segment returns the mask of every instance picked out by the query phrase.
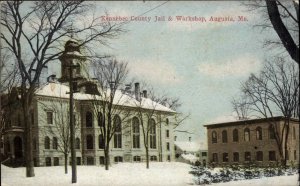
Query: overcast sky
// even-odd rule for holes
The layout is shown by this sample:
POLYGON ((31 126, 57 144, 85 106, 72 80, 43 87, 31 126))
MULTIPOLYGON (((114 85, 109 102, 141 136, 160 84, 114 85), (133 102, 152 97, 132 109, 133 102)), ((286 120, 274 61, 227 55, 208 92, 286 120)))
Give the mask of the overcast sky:
MULTIPOLYGON (((190 136, 195 140, 206 140, 206 130, 203 125, 209 123, 231 119, 232 115, 231 99, 239 93, 240 83, 246 80, 250 73, 258 72, 265 58, 272 54, 262 47, 262 41, 267 37, 276 37, 275 32, 262 32, 258 29, 254 29, 253 25, 261 19, 261 15, 248 11, 238 2, 233 1, 193 2, 168 2, 157 8, 156 7, 164 2, 104 2, 97 2, 95 7, 97 15, 104 15, 105 10, 112 16, 121 16, 126 17, 137 16, 149 11, 145 15, 151 21, 132 21, 124 26, 128 31, 109 43, 111 48, 104 47, 98 49, 115 56, 117 59, 127 61, 129 65, 130 73, 140 79, 150 82, 158 91, 167 93, 173 97, 180 97, 183 104, 180 110, 185 113, 191 113, 190 118, 178 129, 192 131, 195 135, 178 134, 178 140, 185 141, 190 136), (206 22, 184 21, 177 21, 176 16, 206 17, 206 22), (236 20, 233 22, 209 22, 210 17, 229 16, 236 20), (165 21, 155 22, 155 16, 165 16, 165 21), (244 16, 248 21, 238 21, 238 16, 244 16), (167 21, 170 15, 173 21, 167 21)), ((55 71, 54 67, 50 65, 49 69, 55 71)))

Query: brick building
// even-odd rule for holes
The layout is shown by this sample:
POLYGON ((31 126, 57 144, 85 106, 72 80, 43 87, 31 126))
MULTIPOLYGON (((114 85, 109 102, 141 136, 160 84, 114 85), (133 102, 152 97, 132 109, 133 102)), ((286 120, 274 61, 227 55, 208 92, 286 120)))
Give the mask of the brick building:
MULTIPOLYGON (((282 131, 284 123, 284 117, 272 117, 274 118, 246 120, 222 123, 204 125, 207 129, 208 151, 209 163, 218 166, 234 164, 246 164, 253 163, 259 166, 265 166, 279 163, 279 151, 275 137, 276 133, 275 130, 282 131)), ((291 119, 288 140, 288 149, 286 153, 288 165, 299 165, 299 119, 291 119)))

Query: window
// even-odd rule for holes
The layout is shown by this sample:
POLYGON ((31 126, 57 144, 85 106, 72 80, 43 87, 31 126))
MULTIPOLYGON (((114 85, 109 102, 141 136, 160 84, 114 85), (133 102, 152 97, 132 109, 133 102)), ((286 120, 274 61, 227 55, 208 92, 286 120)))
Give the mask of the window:
POLYGON ((81 165, 81 157, 76 157, 76 161, 77 165, 81 165))
POLYGON ((88 111, 87 113, 86 111, 86 127, 92 127, 93 125, 93 118, 92 113, 88 111))
POLYGON ((234 152, 233 155, 233 161, 235 162, 239 162, 239 153, 238 152, 234 152))
POLYGON ((46 157, 45 160, 46 166, 51 166, 52 165, 51 160, 51 158, 50 157, 46 157))
POLYGON ((103 127, 103 123, 104 119, 103 121, 103 116, 101 112, 98 112, 98 125, 99 127, 103 127))
POLYGON ((139 156, 134 156, 133 159, 134 162, 141 162, 141 157, 139 156))
POLYGON ((54 157, 54 166, 59 166, 59 158, 58 157, 54 157))
POLYGON ((91 135, 87 135, 86 138, 86 149, 93 149, 93 136, 91 135))
POLYGON ((207 152, 203 152, 201 153, 202 157, 206 157, 207 156, 207 152))
POLYGON ((90 156, 88 156, 87 159, 87 165, 94 165, 94 157, 90 156))
POLYGON ((80 149, 80 140, 81 139, 77 138, 75 140, 75 149, 80 149))
POLYGON ((36 150, 37 150, 37 143, 36 138, 33 138, 33 149, 36 150))
POLYGON ((132 125, 133 137, 133 148, 140 148, 140 129, 139 122, 138 118, 134 117, 132 121, 132 125))
POLYGON ((249 152, 245 152, 245 161, 251 161, 251 153, 249 152))
POLYGON ((113 122, 114 122, 115 131, 114 138, 114 148, 122 148, 122 135, 121 120, 119 116, 117 114, 114 118, 113 122))
POLYGON ((170 119, 166 118, 166 125, 169 125, 169 120, 170 119))
POLYGON ((166 130, 166 138, 169 138, 169 130, 166 130))
MULTIPOLYGON (((47 135, 45 138, 44 145, 45 150, 46 149, 50 149, 50 139, 47 135)), ((50 159, 50 161, 51 161, 51 160, 50 159)))
POLYGON ((247 129, 244 129, 244 140, 246 141, 250 141, 250 132, 249 128, 245 128, 247 129))
POLYGON ((228 131, 224 130, 222 132, 222 141, 223 143, 227 143, 227 132, 228 131))
POLYGON ((48 111, 46 114, 47 114, 47 124, 53 124, 53 112, 48 111))
POLYGON ((276 152, 274 151, 269 151, 269 161, 276 161, 276 152))
POLYGON ((294 125, 293 127, 293 138, 295 141, 296 137, 296 130, 294 125))
POLYGON ((228 162, 228 153, 223 153, 223 162, 228 162))
POLYGON ((258 140, 262 140, 262 128, 261 127, 257 127, 256 130, 256 139, 258 140))
POLYGON ((170 155, 167 155, 167 160, 170 161, 171 161, 171 159, 170 155))
POLYGON ((157 156, 150 156, 150 161, 157 161, 157 156))
POLYGON ((150 140, 150 148, 152 149, 156 149, 156 125, 154 119, 150 119, 148 123, 150 131, 149 130, 150 140))
POLYGON ((274 126, 272 125, 270 125, 268 131, 269 129, 269 139, 275 139, 275 133, 274 126))
POLYGON ((58 142, 56 137, 53 137, 53 142, 52 143, 53 149, 58 149, 58 142))
POLYGON ((297 160, 297 152, 298 151, 294 150, 294 160, 297 160))
POLYGON ((212 162, 218 162, 218 154, 217 153, 213 153, 212 156, 212 162))
POLYGON ((256 161, 263 161, 263 152, 261 151, 257 151, 256 154, 256 161))
POLYGON ((123 157, 119 156, 118 156, 114 157, 114 159, 115 163, 122 162, 123 162, 123 157))
POLYGON ((18 114, 17 119, 17 126, 21 126, 21 118, 20 114, 18 114))
POLYGON ((213 131, 212 134, 212 143, 217 143, 217 135, 216 131, 213 131))
POLYGON ((100 134, 99 137, 99 149, 104 149, 105 145, 105 140, 103 134, 100 134))
POLYGON ((168 142, 167 141, 166 146, 167 151, 171 150, 170 149, 170 143, 168 142))
POLYGON ((32 110, 31 115, 31 122, 33 126, 35 122, 34 117, 34 112, 32 110))
POLYGON ((100 163, 99 161, 100 165, 104 165, 105 163, 105 157, 104 156, 100 156, 99 159, 100 163))
POLYGON ((238 131, 239 130, 235 129, 233 131, 233 142, 238 142, 239 140, 238 131))

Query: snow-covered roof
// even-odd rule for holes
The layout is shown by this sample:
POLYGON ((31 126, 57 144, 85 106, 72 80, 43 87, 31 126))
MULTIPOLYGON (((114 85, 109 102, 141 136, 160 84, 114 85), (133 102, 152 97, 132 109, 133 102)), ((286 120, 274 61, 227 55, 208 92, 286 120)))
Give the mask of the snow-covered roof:
MULTIPOLYGON (((154 109, 158 111, 172 112, 175 113, 173 110, 156 102, 155 102, 148 98, 141 97, 141 102, 138 101, 133 97, 129 95, 122 93, 122 91, 121 90, 117 90, 114 97, 113 103, 114 105, 118 105, 132 107, 140 107, 146 109, 154 109)), ((51 82, 44 85, 38 89, 35 93, 37 95, 41 96, 45 96, 61 98, 69 98, 69 93, 68 95, 69 90, 70 90, 68 86, 58 83, 51 82)), ((74 99, 77 100, 104 100, 101 96, 82 93, 74 93, 74 99)), ((110 92, 106 91, 106 95, 110 95, 110 92)))
POLYGON ((197 152, 203 150, 207 150, 207 146, 206 143, 200 143, 192 141, 176 141, 174 142, 176 146, 180 148, 182 150, 188 152, 197 152))

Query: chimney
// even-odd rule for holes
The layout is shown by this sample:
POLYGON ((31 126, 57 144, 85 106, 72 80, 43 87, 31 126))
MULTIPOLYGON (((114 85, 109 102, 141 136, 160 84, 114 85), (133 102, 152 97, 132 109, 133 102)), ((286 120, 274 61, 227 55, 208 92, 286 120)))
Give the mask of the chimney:
POLYGON ((147 98, 147 90, 143 90, 143 97, 146 98, 147 98))
POLYGON ((191 142, 191 137, 189 137, 189 141, 191 142))
POLYGON ((136 83, 135 84, 135 91, 134 89, 135 93, 135 97, 139 102, 140 100, 140 86, 138 82, 136 83))

